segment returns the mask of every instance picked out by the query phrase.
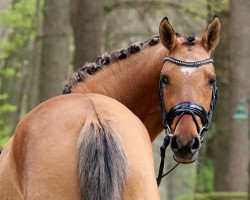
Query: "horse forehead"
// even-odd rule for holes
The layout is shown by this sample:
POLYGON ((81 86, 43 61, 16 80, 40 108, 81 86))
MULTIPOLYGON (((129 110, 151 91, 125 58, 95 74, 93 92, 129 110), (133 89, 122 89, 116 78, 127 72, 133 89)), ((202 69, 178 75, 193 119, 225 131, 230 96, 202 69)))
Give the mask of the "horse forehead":
MULTIPOLYGON (((176 58, 182 61, 189 62, 194 62, 206 59, 210 56, 200 48, 198 47, 193 48, 195 49, 189 50, 187 50, 181 51, 182 50, 175 52, 176 54, 172 55, 176 58)), ((200 67, 181 66, 178 66, 178 67, 182 73, 186 76, 190 76, 197 72, 200 67)), ((188 48, 187 46, 186 48, 188 48)))
POLYGON ((181 65, 180 70, 185 76, 190 76, 197 71, 197 67, 190 67, 182 66, 181 65))
POLYGON ((185 88, 187 88, 187 82, 190 87, 194 87, 197 86, 204 81, 204 72, 206 75, 206 71, 205 68, 201 67, 194 67, 180 66, 175 66, 177 65, 173 66, 166 73, 170 75, 170 79, 172 79, 175 85, 177 83, 181 85, 185 84, 185 88))

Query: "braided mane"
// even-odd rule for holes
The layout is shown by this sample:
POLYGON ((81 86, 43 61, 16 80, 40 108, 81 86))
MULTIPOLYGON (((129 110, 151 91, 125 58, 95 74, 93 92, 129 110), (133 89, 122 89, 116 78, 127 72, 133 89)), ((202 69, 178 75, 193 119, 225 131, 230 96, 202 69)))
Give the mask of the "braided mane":
MULTIPOLYGON (((72 92, 72 88, 78 84, 79 82, 83 82, 86 79, 87 75, 92 75, 104 68, 117 61, 122 60, 133 54, 134 54, 150 46, 153 46, 159 43, 160 39, 159 35, 155 35, 148 40, 144 42, 137 42, 133 44, 129 47, 125 49, 123 48, 117 51, 110 53, 105 53, 102 55, 93 59, 91 62, 87 63, 82 67, 78 69, 78 71, 73 73, 67 83, 64 87, 63 94, 68 94, 72 92)), ((182 36, 178 33, 176 33, 177 38, 182 36)))
POLYGON ((133 44, 129 47, 125 49, 121 49, 117 51, 110 53, 105 53, 102 55, 93 59, 90 63, 86 63, 83 67, 79 68, 78 71, 73 73, 67 83, 64 87, 63 94, 67 94, 71 93, 72 88, 78 84, 79 82, 83 82, 86 79, 87 75, 92 75, 96 73, 105 67, 107 67, 111 64, 117 61, 122 60, 133 54, 134 54, 144 49, 149 46, 153 46, 159 43, 160 39, 158 35, 154 36, 150 39, 142 43, 141 42, 137 42, 133 44))

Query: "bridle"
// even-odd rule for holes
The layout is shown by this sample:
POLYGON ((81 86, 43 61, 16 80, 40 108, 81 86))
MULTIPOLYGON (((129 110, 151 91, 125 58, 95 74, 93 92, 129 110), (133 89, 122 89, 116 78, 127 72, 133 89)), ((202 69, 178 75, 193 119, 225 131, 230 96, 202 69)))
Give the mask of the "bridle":
MULTIPOLYGON (((171 132, 170 127, 175 117, 179 115, 180 117, 177 122, 178 123, 183 115, 187 114, 191 115, 195 124, 200 137, 201 142, 202 141, 204 137, 204 132, 207 131, 210 126, 212 118, 212 116, 215 106, 217 98, 217 91, 216 82, 213 83, 212 88, 212 92, 210 104, 210 108, 208 112, 201 106, 195 103, 191 102, 182 102, 176 105, 167 112, 164 103, 164 96, 163 89, 164 85, 162 76, 161 78, 160 76, 159 89, 160 107, 161 107, 164 126, 165 131, 167 135, 171 134, 171 132), (198 121, 196 116, 199 116, 201 120, 203 127, 199 127, 198 121)), ((163 60, 166 62, 171 62, 175 64, 180 66, 191 67, 199 67, 203 65, 206 65, 210 63, 213 63, 213 59, 211 59, 211 58, 195 62, 188 62, 179 60, 169 56, 168 56, 163 60)))
MULTIPOLYGON (((164 129, 166 134, 163 144, 160 149, 161 153, 161 161, 157 181, 158 186, 160 185, 161 179, 165 176, 176 167, 179 163, 172 169, 168 173, 163 174, 165 155, 166 148, 167 148, 173 135, 170 128, 172 124, 175 117, 179 116, 175 126, 176 127, 180 120, 184 115, 191 115, 194 122, 196 126, 197 131, 199 134, 200 141, 202 142, 204 138, 204 134, 208 129, 210 127, 211 121, 217 98, 217 90, 216 81, 212 85, 212 92, 209 111, 208 112, 201 106, 195 103, 191 102, 182 102, 176 105, 167 112, 165 107, 164 100, 164 95, 163 91, 164 83, 164 79, 161 75, 159 83, 159 93, 160 105, 162 113, 164 129), (197 115, 201 119, 202 127, 200 127, 197 119, 197 115)), ((199 61, 193 62, 188 62, 176 59, 170 56, 164 58, 164 62, 170 62, 174 64, 179 66, 190 67, 198 67, 209 64, 209 63, 213 63, 213 59, 210 58, 199 61)))

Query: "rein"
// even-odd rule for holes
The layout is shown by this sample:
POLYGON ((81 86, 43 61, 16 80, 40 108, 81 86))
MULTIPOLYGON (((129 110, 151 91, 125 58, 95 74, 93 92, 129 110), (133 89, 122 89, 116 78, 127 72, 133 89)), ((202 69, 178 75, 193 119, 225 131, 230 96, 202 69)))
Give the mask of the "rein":
MULTIPOLYGON (((164 78, 160 77, 159 86, 159 90, 160 106, 162 111, 163 123, 166 136, 164 140, 163 144, 160 148, 161 155, 161 159, 158 176, 156 180, 157 180, 157 185, 159 186, 163 177, 170 173, 173 169, 177 167, 179 163, 178 163, 170 170, 167 173, 163 174, 164 165, 165 159, 165 153, 168 146, 173 135, 170 128, 173 121, 176 116, 180 116, 175 126, 176 127, 183 115, 187 114, 192 116, 192 118, 195 124, 200 137, 200 141, 202 142, 204 138, 204 134, 210 126, 212 118, 212 116, 215 106, 217 98, 217 89, 216 82, 213 83, 212 88, 212 92, 210 104, 210 108, 208 112, 201 106, 192 102, 182 102, 176 105, 167 112, 165 107, 164 100, 164 95, 163 90, 164 84, 163 79, 164 78), (200 127, 197 120, 197 116, 200 117, 203 126, 200 127)), ((213 59, 210 58, 195 62, 188 62, 176 59, 170 56, 166 56, 163 62, 170 62, 179 66, 192 67, 198 67, 209 64, 209 63, 213 63, 213 59)))

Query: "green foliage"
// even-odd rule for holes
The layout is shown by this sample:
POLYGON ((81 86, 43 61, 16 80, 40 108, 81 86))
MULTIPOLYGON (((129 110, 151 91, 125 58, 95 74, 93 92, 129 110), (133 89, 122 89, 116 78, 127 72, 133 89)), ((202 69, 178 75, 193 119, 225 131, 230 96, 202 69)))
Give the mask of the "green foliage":
POLYGON ((22 48, 27 41, 34 37, 34 29, 35 31, 34 19, 35 1, 33 0, 22 0, 9 7, 10 8, 1 12, 0 13, 0 29, 2 29, 9 33, 10 37, 6 40, 1 40, 0 38, 0 59, 4 59, 14 52, 15 52, 19 49, 23 49, 22 48))
POLYGON ((199 168, 199 171, 197 175, 196 188, 197 191, 200 192, 210 192, 214 190, 213 184, 214 178, 214 172, 213 161, 211 160, 207 160, 206 163, 199 168))
POLYGON ((35 7, 35 1, 33 0, 21 0, 16 3, 12 4, 9 8, 5 10, 0 13, 1 20, 1 24, 2 26, 25 31, 25 29, 29 29, 33 27, 34 27, 33 19, 35 7))
POLYGON ((199 193, 195 195, 195 200, 222 200, 239 199, 246 200, 248 199, 248 195, 247 192, 211 192, 207 193, 199 193))
POLYGON ((11 133, 12 128, 8 125, 7 120, 9 114, 16 111, 16 106, 9 103, 8 92, 5 88, 5 83, 14 80, 22 75, 22 67, 25 59, 27 61, 27 54, 28 44, 34 39, 35 31, 34 14, 35 16, 35 5, 36 1, 32 0, 19 0, 12 4, 6 9, 0 12, 0 30, 3 30, 5 37, 0 38, 0 150, 5 145, 11 133))
POLYGON ((0 72, 0 76, 7 77, 7 78, 10 77, 15 76, 16 72, 16 70, 11 68, 4 68, 6 69, 2 69, 0 72))
POLYGON ((229 2, 229 0, 214 0, 213 3, 213 9, 215 13, 219 13, 224 10, 228 8, 229 2))
POLYGON ((7 125, 6 127, 5 117, 4 117, 6 113, 8 113, 16 111, 16 107, 15 106, 8 103, 6 101, 8 98, 8 96, 5 92, 4 94, 0 94, 0 103, 1 101, 0 108, 0 141, 0 149, 2 149, 7 141, 8 141, 11 129, 10 131, 10 129, 7 125))

